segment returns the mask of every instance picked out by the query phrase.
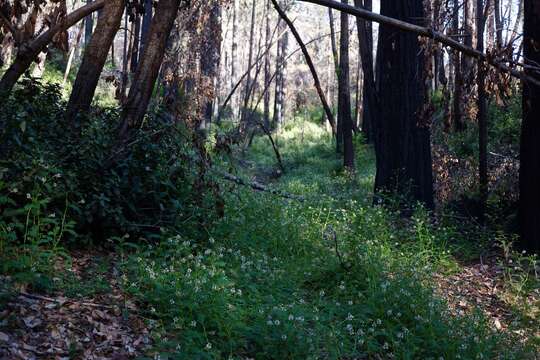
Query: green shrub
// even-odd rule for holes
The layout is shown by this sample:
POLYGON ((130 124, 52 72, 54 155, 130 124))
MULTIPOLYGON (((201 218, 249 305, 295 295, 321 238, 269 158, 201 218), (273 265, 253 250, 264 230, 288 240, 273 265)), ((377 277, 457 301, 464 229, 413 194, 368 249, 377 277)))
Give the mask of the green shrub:
MULTIPOLYGON (((59 219, 66 213, 68 221, 76 223, 74 231, 69 233, 72 240, 77 240, 76 232, 83 239, 102 242, 113 236, 122 236, 127 233, 131 234, 133 240, 158 238, 162 227, 174 228, 179 227, 192 229, 197 232, 197 226, 185 226, 190 223, 203 225, 212 221, 212 197, 203 192, 201 184, 208 180, 204 176, 200 177, 196 165, 202 156, 184 140, 187 136, 181 127, 163 122, 158 116, 148 117, 137 138, 130 141, 126 152, 119 154, 115 153, 119 115, 115 109, 99 109, 87 117, 81 117, 83 125, 79 136, 76 132, 71 119, 66 119, 64 115, 65 104, 56 85, 43 84, 36 80, 24 79, 9 98, 2 103, 0 137, 0 179, 5 184, 3 194, 10 192, 11 201, 0 208, 1 219, 6 223, 24 223, 25 213, 18 210, 25 207, 27 194, 39 193, 44 213, 53 214, 59 219)), ((23 240, 23 231, 17 227, 17 240, 23 240)))

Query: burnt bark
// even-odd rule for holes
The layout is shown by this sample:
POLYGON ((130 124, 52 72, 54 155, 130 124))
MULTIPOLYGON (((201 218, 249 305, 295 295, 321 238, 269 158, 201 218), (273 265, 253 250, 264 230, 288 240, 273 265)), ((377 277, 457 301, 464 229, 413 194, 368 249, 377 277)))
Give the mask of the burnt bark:
MULTIPOLYGON (((479 185, 480 207, 480 220, 483 222, 485 218, 486 207, 488 195, 488 179, 487 156, 487 98, 485 86, 486 70, 485 64, 479 62, 477 66, 477 120, 479 131, 479 185)), ((484 52, 484 34, 486 21, 484 7, 484 0, 477 0, 476 9, 476 19, 477 31, 476 35, 477 43, 477 51, 484 52)), ((489 0, 486 1, 485 7, 489 7, 489 0)))
MULTIPOLYGON (((540 86, 529 82, 523 82, 523 115, 520 157, 520 201, 519 208, 521 245, 530 251, 540 253, 540 140, 540 123, 537 118, 540 111, 540 86)), ((526 64, 532 66, 526 70, 529 75, 540 80, 540 72, 537 67, 540 62, 540 7, 537 0, 524 0, 524 55, 526 64)))
MULTIPOLYGON (((424 55, 416 35, 402 32, 385 25, 381 25, 379 35, 379 51, 377 59, 380 72, 379 96, 380 104, 376 146, 377 158, 376 193, 392 193, 406 199, 405 203, 419 201, 429 208, 433 208, 433 190, 432 163, 430 143, 430 129, 428 120, 422 118, 425 99, 425 83, 423 78, 424 62, 424 55)), ((381 0, 381 14, 411 23, 417 23, 425 17, 422 0, 381 0)))

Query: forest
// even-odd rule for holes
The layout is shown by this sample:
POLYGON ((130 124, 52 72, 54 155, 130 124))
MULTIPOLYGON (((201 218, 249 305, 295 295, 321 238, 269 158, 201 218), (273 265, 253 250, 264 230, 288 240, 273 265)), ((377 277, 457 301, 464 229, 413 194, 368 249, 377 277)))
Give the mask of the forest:
POLYGON ((0 359, 239 359, 540 359, 540 0, 0 0, 0 359))

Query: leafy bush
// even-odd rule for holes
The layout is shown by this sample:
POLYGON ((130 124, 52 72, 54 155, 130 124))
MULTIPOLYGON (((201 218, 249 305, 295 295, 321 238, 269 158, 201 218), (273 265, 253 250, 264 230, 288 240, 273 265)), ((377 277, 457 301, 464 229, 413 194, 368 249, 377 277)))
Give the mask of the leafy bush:
MULTIPOLYGON (((116 132, 119 116, 115 109, 100 109, 88 117, 82 117, 82 127, 80 135, 75 131, 72 121, 63 115, 65 106, 58 87, 26 78, 3 103, 0 118, 0 179, 5 184, 1 194, 10 198, 0 206, 0 217, 5 224, 13 223, 18 241, 24 238, 23 226, 26 222, 27 212, 25 208, 29 199, 39 199, 41 212, 59 219, 66 216, 70 225, 71 240, 84 239, 102 242, 114 236, 132 235, 134 240, 144 238, 149 240, 160 236, 160 229, 194 223, 201 225, 212 221, 210 208, 213 198, 203 193, 204 173, 200 177, 196 165, 202 156, 184 141, 186 137, 180 127, 161 121, 158 116, 149 118, 136 139, 131 139, 127 151, 121 154, 115 152, 117 141, 116 132)), ((198 226, 190 226, 195 232, 198 226)))

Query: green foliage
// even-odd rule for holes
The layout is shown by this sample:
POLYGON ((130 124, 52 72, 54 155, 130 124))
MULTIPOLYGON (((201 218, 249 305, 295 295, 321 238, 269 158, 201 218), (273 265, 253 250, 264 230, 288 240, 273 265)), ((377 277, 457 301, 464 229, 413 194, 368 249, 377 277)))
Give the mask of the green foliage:
MULTIPOLYGON (((372 154, 364 145, 358 149, 359 171, 354 175, 336 172, 340 162, 321 129, 297 122, 276 135, 288 169, 280 180, 283 190, 303 195, 307 202, 294 202, 240 187, 227 195, 225 216, 209 229, 208 242, 203 245, 183 236, 168 236, 157 246, 146 247, 130 256, 123 266, 126 287, 147 309, 155 328, 156 351, 162 359, 209 359, 232 358, 287 359, 397 358, 401 359, 476 358, 523 358, 524 354, 506 338, 491 331, 480 314, 463 315, 451 314, 446 304, 435 295, 431 283, 431 273, 448 271, 457 267, 451 253, 457 248, 459 233, 454 229, 435 226, 428 212, 419 207, 409 220, 381 207, 371 207, 370 193, 373 179, 372 154)), ((265 137, 255 138, 248 162, 272 166, 275 160, 265 137)), ((257 174, 258 168, 242 170, 244 176, 257 174)))
POLYGON ((119 116, 115 109, 102 109, 88 117, 81 117, 81 135, 77 133, 72 119, 66 119, 63 114, 64 106, 58 86, 45 84, 26 78, 2 104, 0 143, 2 155, 0 161, 0 179, 4 184, 2 192, 4 205, 0 209, 1 221, 7 225, 14 224, 12 237, 20 242, 27 238, 24 227, 28 213, 26 207, 29 199, 37 203, 40 212, 53 225, 45 227, 43 221, 31 234, 38 233, 42 235, 59 228, 62 232, 48 235, 51 243, 58 243, 62 237, 74 240, 92 240, 98 242, 129 233, 134 240, 159 238, 161 227, 173 228, 201 222, 201 214, 206 214, 203 224, 212 222, 211 211, 205 211, 211 200, 200 190, 194 189, 194 183, 202 181, 195 166, 200 155, 182 139, 183 129, 160 121, 158 117, 149 118, 139 135, 139 140, 129 142, 128 151, 117 154, 117 127, 119 116))

